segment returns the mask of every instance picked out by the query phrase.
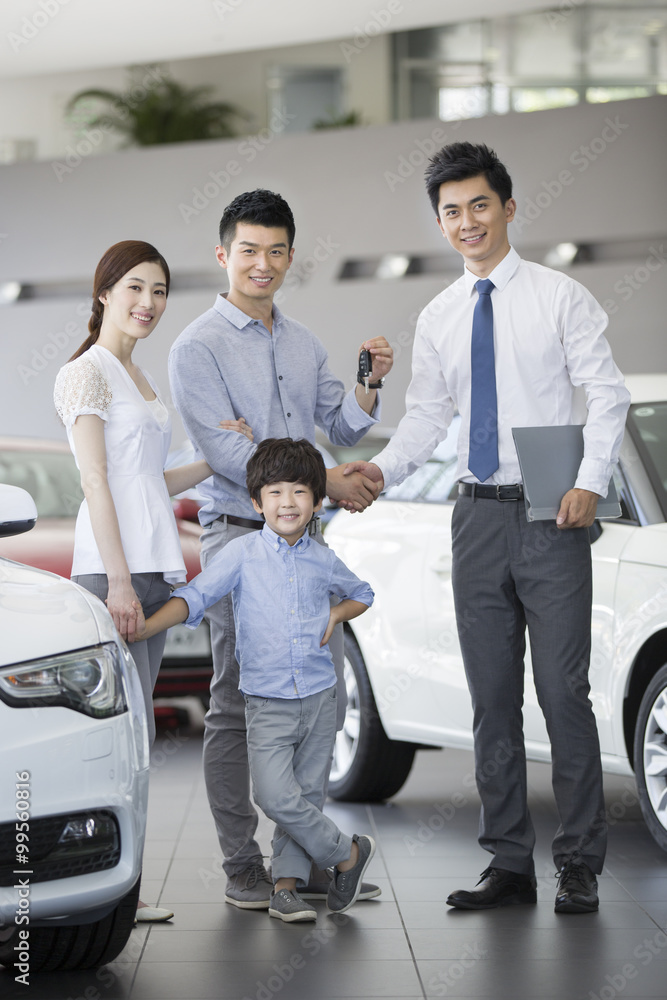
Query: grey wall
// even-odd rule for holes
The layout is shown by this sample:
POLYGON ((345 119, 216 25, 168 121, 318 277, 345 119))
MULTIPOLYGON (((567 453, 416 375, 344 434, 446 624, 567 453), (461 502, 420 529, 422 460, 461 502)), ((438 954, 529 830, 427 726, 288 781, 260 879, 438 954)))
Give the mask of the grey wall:
MULTIPOLYGON (((639 247, 622 252, 621 259, 575 266, 570 273, 587 285, 610 313, 609 337, 619 366, 627 372, 667 370, 667 346, 665 337, 667 234, 665 96, 648 99, 450 123, 423 120, 378 127, 293 135, 265 131, 252 145, 245 140, 179 145, 0 168, 0 281, 75 283, 87 289, 100 254, 118 239, 143 238, 159 246, 176 275, 203 274, 223 280, 213 254, 219 218, 226 203, 240 191, 263 185, 280 191, 292 205, 297 221, 296 258, 280 306, 311 327, 327 345, 333 370, 353 385, 358 346, 365 337, 384 333, 397 349, 396 370, 384 391, 384 424, 393 425, 400 419, 409 372, 410 348, 417 311, 460 271, 459 258, 442 241, 422 188, 426 153, 451 140, 487 141, 510 167, 520 212, 511 240, 523 255, 540 260, 545 248, 564 241, 605 244, 611 253, 635 239, 639 247), (442 254, 442 275, 418 276, 393 282, 373 280, 336 281, 343 260, 392 252, 442 254)), ((63 436, 50 404, 54 375, 85 335, 88 305, 84 293, 0 307, 2 366, 0 377, 0 432, 49 437, 63 436)), ((173 292, 162 323, 135 356, 167 388, 166 355, 179 330, 214 301, 215 287, 173 292)), ((175 442, 183 435, 177 424, 175 442)))

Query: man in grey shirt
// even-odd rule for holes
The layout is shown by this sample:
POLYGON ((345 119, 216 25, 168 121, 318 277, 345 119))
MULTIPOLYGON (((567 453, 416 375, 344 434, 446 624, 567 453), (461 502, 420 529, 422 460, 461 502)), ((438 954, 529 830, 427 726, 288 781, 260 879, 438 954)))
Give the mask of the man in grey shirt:
MULTIPOLYGON (((269 437, 305 438, 314 443, 317 424, 335 445, 354 445, 380 418, 379 388, 392 365, 393 353, 384 336, 365 341, 362 346, 372 353, 373 376, 369 389, 359 384, 347 394, 341 381, 329 371, 326 350, 306 327, 280 313, 273 300, 292 262, 295 227, 291 209, 279 195, 260 189, 239 195, 225 210, 220 225, 220 243, 216 248, 217 261, 228 273, 230 291, 182 332, 170 351, 169 372, 173 399, 196 450, 214 470, 214 475, 198 488, 207 499, 199 514, 202 527, 202 567, 234 537, 262 527, 246 489, 246 465, 257 443, 269 437), (236 433, 240 419, 247 421, 245 434, 236 433)), ((223 866, 228 876, 225 900, 242 908, 268 909, 272 883, 262 863, 262 852, 255 838, 258 816, 250 800, 244 705, 234 653, 235 637, 231 598, 225 597, 209 610, 214 669, 210 708, 205 720, 204 769, 207 791, 225 861, 223 866)), ((344 465, 327 471, 327 494, 348 510, 364 510, 378 494, 375 484, 363 475, 344 476, 344 465)), ((330 644, 340 680, 342 676, 342 627, 330 644)), ((379 889, 364 884, 360 899, 379 894, 379 889)), ((309 896, 327 894, 324 883, 309 896)), ((320 532, 317 520, 310 533, 320 532)))

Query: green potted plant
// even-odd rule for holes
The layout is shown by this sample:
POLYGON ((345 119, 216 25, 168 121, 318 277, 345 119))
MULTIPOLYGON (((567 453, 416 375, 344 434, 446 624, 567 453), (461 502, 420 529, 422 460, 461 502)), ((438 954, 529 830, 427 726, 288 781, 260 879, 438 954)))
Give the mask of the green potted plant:
POLYGON ((137 145, 144 146, 156 144, 227 138, 237 135, 236 122, 249 121, 249 115, 231 103, 208 100, 214 87, 208 86, 187 87, 157 70, 144 76, 143 85, 132 85, 124 92, 115 92, 107 89, 91 88, 80 91, 71 98, 66 108, 66 116, 89 129, 101 128, 125 136, 125 146, 137 145))

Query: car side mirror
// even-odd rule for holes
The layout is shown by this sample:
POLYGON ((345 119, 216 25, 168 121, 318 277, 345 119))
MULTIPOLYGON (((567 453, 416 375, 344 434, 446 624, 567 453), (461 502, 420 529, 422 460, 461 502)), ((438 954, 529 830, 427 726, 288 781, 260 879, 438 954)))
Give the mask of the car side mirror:
POLYGON ((34 527, 38 516, 35 502, 28 492, 18 487, 4 484, 0 484, 0 538, 24 533, 34 527))

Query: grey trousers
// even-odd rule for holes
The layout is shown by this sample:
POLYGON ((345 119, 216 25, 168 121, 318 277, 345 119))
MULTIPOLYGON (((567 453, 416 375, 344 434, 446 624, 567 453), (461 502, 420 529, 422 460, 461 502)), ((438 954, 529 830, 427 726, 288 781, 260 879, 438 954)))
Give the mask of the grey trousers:
POLYGON ((567 860, 583 860, 595 873, 601 873, 606 849, 606 826, 598 735, 589 695, 588 673, 591 639, 592 572, 588 529, 558 530, 554 521, 526 521, 524 503, 458 497, 452 517, 453 587, 460 643, 474 710, 475 772, 481 803, 479 844, 493 855, 493 866, 532 875, 535 834, 528 807, 522 708, 524 684, 525 629, 527 625, 536 691, 546 722, 552 753, 552 782, 560 823, 551 848, 557 869, 567 860))
MULTIPOLYGON (((152 695, 158 674, 166 640, 166 632, 162 632, 150 639, 132 643, 129 648, 138 670, 145 704, 148 725, 149 745, 153 745, 156 734, 152 695)), ((131 574, 132 585, 141 603, 146 619, 164 605, 171 595, 171 586, 165 582, 161 573, 131 574)), ((105 602, 108 592, 108 580, 105 574, 86 574, 72 577, 72 580, 105 602)))
POLYGON ((336 686, 303 699, 275 699, 246 695, 247 743, 254 798, 258 805, 276 824, 272 842, 273 851, 271 863, 274 884, 281 878, 296 878, 305 885, 310 880, 311 858, 321 870, 350 857, 352 839, 340 831, 334 822, 322 813, 336 731, 336 686))
MULTIPOLYGON (((203 751, 203 767, 208 798, 224 859, 224 871, 231 877, 262 858, 262 851, 255 837, 259 817, 250 797, 250 778, 246 734, 245 701, 239 689, 239 667, 235 657, 235 632, 231 596, 226 596, 207 610, 206 615, 210 625, 214 673, 211 685, 210 708, 206 715, 203 751)), ((204 569, 211 558, 233 539, 256 529, 245 528, 216 520, 203 531, 201 538, 201 562, 204 569)), ((343 625, 337 626, 329 643, 335 665, 338 685, 338 728, 342 727, 347 699, 343 678, 343 625)), ((317 541, 325 545, 318 523, 317 541)))

